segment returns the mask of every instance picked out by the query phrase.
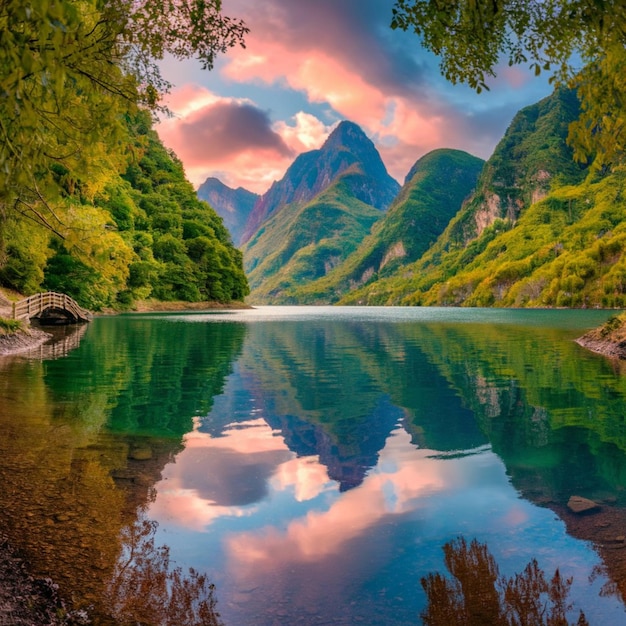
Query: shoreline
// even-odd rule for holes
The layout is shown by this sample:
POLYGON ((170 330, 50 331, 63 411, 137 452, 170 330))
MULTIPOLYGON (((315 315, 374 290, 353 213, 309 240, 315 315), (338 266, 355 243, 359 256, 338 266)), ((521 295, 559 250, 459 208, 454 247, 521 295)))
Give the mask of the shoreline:
POLYGON ((593 329, 575 340, 579 345, 593 352, 614 360, 626 360, 626 317, 622 315, 618 315, 610 318, 603 326, 593 329))
MULTIPOLYGON (((133 309, 126 311, 121 310, 107 309, 97 313, 96 316, 106 316, 169 312, 194 312, 228 310, 246 310, 254 308, 242 302, 236 302, 227 304, 216 302, 194 302, 194 303, 178 301, 172 302, 142 301, 137 303, 133 309)), ((0 334, 0 358, 21 354, 38 348, 54 336, 40 328, 25 324, 23 328, 13 333, 0 334)), ((10 317, 10 311, 7 316, 7 310, 0 309, 0 317, 10 317)))
POLYGON ((74 614, 68 610, 59 593, 58 586, 49 578, 37 578, 30 574, 25 560, 21 558, 9 541, 4 535, 0 534, 0 626, 32 626, 36 624, 45 624, 49 626, 69 626, 89 623, 87 615, 82 612, 74 614))
POLYGON ((28 326, 23 329, 10 334, 0 335, 0 358, 14 355, 29 351, 39 347, 47 341, 52 338, 52 335, 42 330, 28 326))

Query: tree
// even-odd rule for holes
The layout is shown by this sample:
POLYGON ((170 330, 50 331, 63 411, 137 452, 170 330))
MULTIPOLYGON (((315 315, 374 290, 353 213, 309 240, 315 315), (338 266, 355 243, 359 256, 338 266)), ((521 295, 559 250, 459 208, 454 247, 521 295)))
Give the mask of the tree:
POLYGON ((0 201, 11 202, 29 217, 54 230, 49 214, 34 207, 49 195, 43 192, 45 174, 55 162, 73 171, 85 172, 95 160, 92 153, 106 143, 109 148, 123 139, 122 114, 139 103, 155 109, 159 98, 170 86, 161 78, 155 61, 169 53, 178 58, 197 56, 205 67, 210 68, 217 54, 242 42, 247 29, 242 22, 222 15, 220 0, 36 0, 3 0, 0 4, 0 172, 0 201))
POLYGON ((580 120, 572 127, 570 135, 578 160, 595 156, 599 166, 622 158, 626 139, 626 117, 623 103, 626 96, 626 2, 620 0, 396 0, 391 26, 404 30, 412 30, 422 38, 423 45, 441 57, 441 71, 451 82, 466 82, 479 92, 488 88, 488 78, 496 75, 496 67, 504 55, 510 65, 529 64, 536 75, 551 70, 551 81, 577 87, 583 110, 580 120), (583 70, 578 65, 578 59, 582 60, 583 70))
MULTIPOLYGON (((196 56, 205 68, 212 68, 216 55, 242 42, 247 29, 243 22, 222 15, 220 0, 0 0, 0 282, 30 293, 42 284, 42 268, 48 258, 50 268, 71 261, 72 267, 86 269, 95 290, 88 299, 90 306, 104 306, 116 291, 123 290, 133 250, 119 232, 132 228, 132 202, 126 194, 109 212, 106 205, 93 206, 119 184, 119 175, 141 159, 147 145, 137 143, 138 109, 160 110, 160 99, 170 86, 160 75, 156 62, 168 54, 180 59, 196 56)), ((149 116, 145 116, 146 133, 150 123, 149 116)))

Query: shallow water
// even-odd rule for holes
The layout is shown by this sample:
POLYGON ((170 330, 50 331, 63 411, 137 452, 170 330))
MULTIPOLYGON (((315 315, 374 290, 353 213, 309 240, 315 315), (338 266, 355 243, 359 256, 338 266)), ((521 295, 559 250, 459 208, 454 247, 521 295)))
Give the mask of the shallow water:
POLYGON ((572 339, 609 318, 609 311, 382 308, 264 307, 241 312, 117 316, 93 320, 76 348, 53 358, 0 360, 0 440, 1 520, 41 574, 52 575, 82 604, 94 605, 100 623, 123 623, 148 609, 129 601, 147 587, 167 595, 162 572, 192 567, 214 584, 217 609, 226 625, 315 624, 417 624, 429 601, 420 581, 431 572, 446 573, 443 545, 460 537, 485 543, 504 576, 514 576, 534 558, 549 579, 556 569, 572 579, 570 621, 583 610, 592 625, 625 622, 621 595, 604 593, 612 583, 593 544, 569 535, 559 514, 572 493, 593 498, 620 511, 626 504, 626 379, 610 362, 579 347, 572 339))

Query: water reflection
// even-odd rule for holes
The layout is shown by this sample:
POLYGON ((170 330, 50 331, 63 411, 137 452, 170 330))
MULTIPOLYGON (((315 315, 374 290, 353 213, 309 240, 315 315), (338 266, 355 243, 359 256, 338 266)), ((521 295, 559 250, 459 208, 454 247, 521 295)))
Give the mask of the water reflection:
MULTIPOLYGON (((547 581, 545 573, 534 558, 522 572, 509 578, 500 575, 499 567, 486 544, 473 540, 468 547, 465 538, 460 537, 444 545, 445 565, 452 579, 446 577, 439 573, 431 573, 420 581, 427 595, 428 604, 421 617, 425 626, 449 626, 453 624, 463 624, 469 626, 506 626, 526 624, 534 626, 568 626, 568 615, 572 608, 569 598, 573 578, 564 578, 557 569, 551 579, 547 581)), ((575 624, 579 626, 589 626, 584 612, 580 611, 575 624)))
POLYGON ((600 358, 587 354, 571 341, 575 332, 554 327, 448 323, 317 318, 236 322, 232 314, 228 320, 157 316, 97 319, 88 327, 81 345, 59 360, 9 362, 2 372, 0 415, 0 520, 42 573, 53 573, 79 603, 95 605, 102 623, 162 619, 146 612, 154 605, 167 616, 173 601, 168 590, 179 588, 195 598, 196 621, 201 607, 215 612, 210 582, 218 585, 221 614, 228 625, 339 623, 404 624, 416 622, 428 599, 418 580, 443 567, 439 546, 461 534, 487 540, 506 571, 520 571, 533 557, 546 572, 560 567, 565 580, 572 576, 571 596, 578 607, 606 621, 624 613, 617 599, 595 597, 608 581, 604 573, 589 585, 586 576, 601 564, 590 546, 569 536, 553 511, 568 521, 562 506, 573 493, 623 506, 626 474, 625 381, 600 358))
POLYGON ((128 554, 124 543, 135 536, 127 530, 137 527, 137 517, 154 496, 154 487, 163 469, 182 449, 182 434, 191 428, 197 411, 210 409, 214 394, 219 393, 232 360, 241 347, 245 329, 239 325, 230 328, 164 333, 164 327, 114 319, 93 321, 84 332, 83 340, 62 358, 47 360, 13 358, 1 360, 0 391, 0 527, 26 558, 36 575, 53 577, 73 607, 90 609, 95 624, 123 624, 133 602, 118 599, 133 597, 140 582, 142 597, 165 616, 161 620, 154 612, 147 623, 165 623, 174 608, 196 597, 195 613, 186 620, 168 623, 204 623, 202 615, 214 614, 212 591, 204 574, 199 573, 184 577, 179 569, 165 570, 167 548, 144 542, 139 553, 144 555, 121 578, 118 560, 128 554), (117 580, 118 616, 111 616, 111 580, 117 580), (161 581, 150 594, 145 587, 161 581), (147 559, 150 545, 154 559, 147 559))
POLYGON ((124 528, 121 535, 123 551, 118 559, 110 582, 104 594, 113 623, 117 626, 129 626, 138 624, 155 625, 198 626, 219 626, 221 622, 216 607, 215 586, 207 581, 207 576, 192 569, 185 575, 181 567, 172 567, 168 546, 156 547, 154 535, 158 524, 140 515, 133 524, 124 528))

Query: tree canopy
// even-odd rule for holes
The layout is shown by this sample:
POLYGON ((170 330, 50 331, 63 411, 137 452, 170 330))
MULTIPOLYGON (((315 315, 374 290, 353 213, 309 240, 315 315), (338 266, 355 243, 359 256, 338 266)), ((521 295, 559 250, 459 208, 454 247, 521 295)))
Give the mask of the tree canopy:
MULTIPOLYGON (((132 245, 123 232, 136 229, 128 223, 137 205, 126 189, 116 195, 109 190, 120 188, 119 175, 141 165, 144 154, 153 148, 148 131, 137 131, 139 109, 159 110, 160 97, 170 88, 159 73, 157 61, 168 54, 180 59, 197 57, 207 69, 213 65, 216 55, 235 45, 241 45, 248 28, 240 21, 223 15, 220 0, 2 0, 0 10, 0 283, 31 293, 62 275, 79 290, 91 285, 101 290, 81 299, 85 305, 103 306, 138 283, 154 285, 154 281, 129 273, 129 265, 136 266, 132 245)), ((237 299, 246 290, 238 258, 226 236, 221 235, 217 217, 208 207, 200 210, 209 230, 207 248, 219 250, 220 263, 214 278, 199 277, 199 286, 184 294, 168 292, 168 297, 237 299), (231 266, 238 266, 231 286, 225 277, 231 266)), ((184 267, 177 282, 187 285, 196 281, 189 277, 191 250, 181 243, 183 233, 175 233, 174 238, 181 253, 174 263, 184 267)), ((162 199, 180 219, 194 194, 191 186, 180 196, 162 199)), ((175 162, 177 183, 185 180, 181 165, 175 162)), ((204 259, 207 250, 196 251, 192 253, 204 259)), ((159 171, 174 167, 166 164, 159 171)))
POLYGON ((623 102, 626 95, 626 3, 622 0, 395 0, 391 27, 414 32, 420 36, 425 47, 441 57, 441 72, 452 82, 465 82, 478 91, 488 88, 488 79, 496 75, 497 67, 504 57, 509 65, 528 65, 535 74, 550 71, 552 81, 577 87, 583 111, 579 121, 572 128, 570 136, 579 159, 595 156, 600 165, 618 159, 624 148, 626 119, 623 102))
POLYGON ((138 103, 156 108, 160 96, 169 86, 160 76, 156 62, 168 53, 178 58, 198 57, 206 68, 211 68, 217 53, 241 43, 247 30, 243 22, 221 15, 221 0, 16 0, 4 0, 0 5, 0 180, 3 188, 27 185, 32 192, 37 176, 53 162, 67 162, 76 165, 88 158, 88 146, 106 137, 113 142, 118 138, 119 112, 138 103))

